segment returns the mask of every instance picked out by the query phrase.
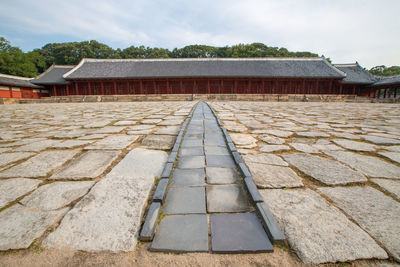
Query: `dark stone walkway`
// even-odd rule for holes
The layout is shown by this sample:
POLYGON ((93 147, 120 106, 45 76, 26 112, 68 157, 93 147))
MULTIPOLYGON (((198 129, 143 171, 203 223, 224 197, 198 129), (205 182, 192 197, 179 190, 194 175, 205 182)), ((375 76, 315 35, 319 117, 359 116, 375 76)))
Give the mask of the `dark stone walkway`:
POLYGON ((151 245, 151 250, 158 251, 190 252, 207 251, 224 253, 259 252, 269 252, 273 251, 272 245, 261 223, 243 182, 243 175, 238 171, 236 163, 229 150, 223 132, 219 126, 215 117, 207 104, 200 102, 195 109, 181 143, 174 169, 171 173, 168 185, 165 178, 160 181, 165 185, 158 186, 156 191, 164 191, 168 188, 165 199, 160 199, 163 203, 162 216, 151 245))

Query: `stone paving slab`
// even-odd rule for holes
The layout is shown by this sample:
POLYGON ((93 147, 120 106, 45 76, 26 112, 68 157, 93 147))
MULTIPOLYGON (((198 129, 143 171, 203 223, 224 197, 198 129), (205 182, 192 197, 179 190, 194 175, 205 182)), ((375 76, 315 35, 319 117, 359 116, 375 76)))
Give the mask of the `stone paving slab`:
POLYGON ((304 173, 321 182, 328 185, 334 185, 350 183, 355 182, 366 182, 367 178, 359 172, 353 170, 348 167, 341 164, 336 161, 329 159, 308 154, 302 153, 298 153, 292 154, 283 155, 284 159, 304 173))
POLYGON ((243 186, 233 185, 222 185, 214 186, 210 185, 212 186, 207 186, 207 210, 209 213, 222 212, 242 212, 249 211, 251 206, 244 190, 243 186))
POLYGON ((53 248, 60 248, 67 247, 74 250, 97 251, 110 251, 114 252, 123 251, 131 251, 137 242, 137 238, 140 225, 140 221, 144 206, 153 184, 155 177, 160 176, 167 159, 167 153, 160 151, 155 151, 137 148, 129 152, 113 169, 107 176, 96 184, 85 197, 76 204, 73 209, 68 212, 57 229, 47 237, 43 243, 46 247, 53 248))
POLYGON ((206 171, 207 183, 210 184, 236 184, 240 182, 238 175, 235 169, 230 168, 212 167, 206 167, 206 171))
POLYGON ((44 185, 40 187, 31 194, 21 200, 20 203, 29 208, 39 209, 43 211, 47 211, 54 210, 64 207, 69 204, 73 201, 78 199, 88 192, 89 189, 93 186, 94 182, 92 181, 84 181, 80 182, 56 182, 49 184, 44 185))
POLYGON ((355 141, 340 139, 333 139, 335 140, 331 140, 336 144, 339 145, 347 149, 357 151, 372 152, 376 150, 376 146, 368 143, 355 141))
POLYGON ((22 146, 21 146, 13 150, 15 151, 19 151, 26 152, 30 151, 31 152, 39 152, 60 143, 60 141, 58 140, 52 140, 48 139, 50 140, 45 140, 32 143, 22 146))
POLYGON ((90 150, 90 149, 105 150, 120 150, 125 148, 137 140, 139 136, 135 135, 129 135, 131 136, 123 135, 113 135, 105 138, 90 145, 85 147, 85 149, 90 150))
POLYGON ((400 163, 400 153, 396 152, 380 152, 379 155, 381 155, 395 162, 400 163))
POLYGON ((27 177, 31 178, 44 177, 51 171, 61 166, 66 162, 74 157, 80 150, 75 149, 75 150, 48 151, 42 152, 42 153, 31 158, 11 168, 4 171, 0 172, 0 176, 5 178, 10 177, 27 177))
POLYGON ((34 240, 41 236, 49 227, 61 219, 63 215, 67 212, 67 208, 55 211, 43 211, 26 208, 19 204, 17 204, 9 208, 0 212, 0 250, 19 249, 28 248, 34 240))
POLYGON ((205 157, 203 156, 182 156, 184 157, 180 157, 177 167, 183 169, 187 169, 204 168, 205 166, 205 157))
POLYGON ((94 178, 102 174, 107 168, 118 156, 120 152, 118 151, 105 151, 88 151, 76 158, 70 163, 66 166, 61 169, 49 178, 52 179, 72 179, 76 180, 84 178, 94 178))
POLYGON ((214 214, 210 215, 211 238, 212 250, 213 252, 222 253, 234 253, 253 252, 251 253, 260 252, 272 252, 273 248, 268 238, 257 217, 254 213, 240 213, 236 214, 214 214))
POLYGON ((356 221, 360 226, 382 244, 397 261, 400 261, 400 207, 398 202, 371 187, 367 187, 354 186, 352 187, 320 188, 318 190, 332 199, 337 206, 346 212, 346 214, 356 221))
POLYGON ((189 252, 195 252, 208 251, 208 224, 206 215, 192 214, 194 215, 177 215, 165 216, 162 220, 160 224, 150 248, 150 250, 155 251, 189 252))
POLYGON ((35 153, 25 152, 14 152, 12 153, 6 153, 0 154, 0 167, 3 166, 7 165, 12 163, 29 157, 35 155, 35 153))
POLYGON ((285 235, 291 247, 305 264, 316 264, 341 261, 342 262, 358 259, 378 258, 383 259, 387 258, 386 252, 365 232, 355 224, 348 219, 336 208, 329 204, 326 200, 310 189, 297 189, 293 190, 261 190, 261 194, 273 213, 285 235))
POLYGON ((142 140, 142 144, 150 149, 159 149, 168 150, 172 148, 175 142, 176 137, 169 135, 148 135, 142 140))
POLYGON ((203 168, 198 168, 200 169, 175 169, 174 173, 173 174, 171 182, 171 186, 204 186, 205 184, 205 172, 203 168))
POLYGON ((24 195, 37 188, 37 186, 42 182, 39 180, 30 179, 22 178, 14 178, 10 179, 0 180, 0 208, 1 208, 20 197, 24 195))
POLYGON ((400 181, 385 179, 371 179, 371 181, 377 184, 385 190, 389 192, 394 195, 400 200, 400 181))
POLYGON ((181 214, 206 213, 205 192, 205 187, 171 187, 168 191, 167 196, 165 201, 164 214, 181 214))

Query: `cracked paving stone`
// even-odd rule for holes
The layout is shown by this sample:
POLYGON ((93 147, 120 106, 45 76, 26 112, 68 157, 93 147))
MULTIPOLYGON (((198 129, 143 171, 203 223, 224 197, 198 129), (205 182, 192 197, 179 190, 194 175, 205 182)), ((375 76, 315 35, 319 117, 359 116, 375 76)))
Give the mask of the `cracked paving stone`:
POLYGON ((308 144, 296 143, 290 143, 289 145, 293 147, 295 149, 301 152, 308 153, 320 153, 318 149, 315 147, 308 144))
POLYGON ((176 137, 169 135, 147 135, 142 141, 142 145, 146 146, 150 149, 162 149, 167 150, 171 149, 174 145, 176 137))
POLYGON ((400 206, 398 202, 380 192, 380 191, 368 186, 363 187, 359 186, 354 186, 350 187, 322 188, 317 189, 334 201, 333 202, 349 216, 353 219, 367 232, 383 245, 396 260, 400 262, 400 206))
POLYGON ((39 211, 24 207, 18 203, 13 206, 0 212, 0 250, 19 249, 24 249, 29 247, 33 241, 43 235, 48 228, 61 219, 63 215, 67 212, 68 208, 55 211, 39 211))
POLYGON ((141 217, 154 182, 154 178, 160 176, 167 159, 167 153, 162 151, 156 151, 139 148, 135 148, 128 153, 111 171, 107 176, 94 185, 88 194, 83 197, 64 217, 57 229, 44 240, 43 245, 49 248, 67 248, 75 250, 92 251, 109 251, 113 252, 126 251, 132 251, 136 244, 141 222, 141 217))
POLYGON ((400 163, 400 153, 392 152, 380 152, 379 155, 381 155, 392 160, 393 161, 398 162, 396 163, 400 163))
POLYGON ((115 134, 119 133, 125 129, 127 127, 119 126, 105 126, 107 127, 100 128, 91 132, 91 133, 96 134, 98 133, 115 134))
POLYGON ((137 140, 139 136, 131 135, 113 135, 105 138, 90 145, 85 147, 85 149, 90 150, 90 149, 105 150, 120 150, 125 148, 137 140))
POLYGON ((361 172, 368 176, 382 178, 400 178, 400 168, 396 166, 386 162, 376 157, 357 154, 352 152, 336 151, 325 151, 324 153, 340 161, 361 172))
POLYGON ((45 140, 37 142, 36 142, 19 147, 13 150, 16 151, 26 151, 39 152, 46 149, 51 147, 61 142, 58 140, 45 140))
POLYGON ((205 194, 205 187, 171 187, 168 191, 166 198, 164 210, 164 214, 179 214, 202 213, 206 213, 205 194))
POLYGON ((165 216, 161 221, 150 248, 150 250, 155 251, 191 252, 197 252, 208 251, 208 224, 206 215, 200 215, 194 214, 192 215, 179 215, 165 216))
POLYGON ((171 182, 171 186, 204 186, 205 184, 205 175, 204 168, 200 168, 196 169, 175 169, 174 173, 173 174, 171 182))
POLYGON ((57 143, 52 146, 54 148, 72 148, 85 145, 92 143, 93 143, 93 141, 79 140, 68 140, 61 142, 57 143))
POLYGON ((240 182, 239 177, 235 169, 230 168, 210 167, 206 167, 206 171, 207 183, 212 184, 236 184, 240 182))
POLYGON ((371 179, 371 181, 377 184, 381 187, 395 196, 400 200, 400 181, 391 180, 387 179, 371 179))
POLYGON ((289 167, 279 166, 270 165, 251 162, 246 162, 246 166, 247 165, 252 175, 253 175, 254 181, 258 188, 273 188, 296 187, 302 187, 303 185, 301 178, 289 167))
POLYGON ((375 144, 384 145, 393 145, 400 144, 400 140, 398 139, 389 138, 376 136, 370 135, 366 135, 362 136, 365 140, 375 144))
POLYGON ((255 213, 241 213, 237 214, 214 214, 210 215, 211 235, 212 251, 215 252, 226 253, 231 252, 235 253, 248 252, 272 252, 273 248, 262 226, 255 213))
POLYGON ((207 211, 211 213, 214 212, 244 212, 250 210, 250 204, 245 192, 243 186, 231 185, 213 185, 211 186, 207 186, 207 211))
POLYGON ((69 204, 73 201, 81 197, 88 192, 88 191, 94 183, 94 181, 83 181, 81 182, 56 182, 49 184, 44 185, 40 187, 31 194, 27 196, 20 201, 25 207, 34 208, 44 211, 47 210, 55 210, 64 207, 69 204))
POLYGON ((278 137, 266 135, 261 135, 257 137, 260 139, 260 140, 269 144, 278 145, 284 144, 285 143, 285 139, 280 138, 278 137))
POLYGON ((0 154, 0 166, 4 166, 12 163, 29 157, 33 155, 35 155, 35 153, 25 152, 13 152, 11 153, 6 153, 0 154))
POLYGON ((354 141, 339 139, 333 139, 335 140, 331 140, 336 144, 339 145, 347 149, 357 151, 372 152, 376 150, 376 146, 374 145, 363 142, 354 141))
POLYGON ((259 147, 260 152, 270 152, 286 150, 290 150, 290 147, 286 145, 263 145, 259 147))
POLYGON ((292 154, 283 155, 284 159, 289 163, 297 168, 304 173, 321 182, 328 185, 334 185, 350 183, 355 182, 367 182, 366 177, 362 174, 353 170, 348 167, 343 165, 336 161, 329 159, 312 155, 300 153, 292 154))
POLYGON ((344 262, 359 259, 367 259, 371 258, 386 259, 388 254, 365 232, 355 224, 348 219, 343 213, 333 206, 329 204, 326 200, 310 189, 302 190, 304 189, 284 190, 276 189, 274 190, 261 190, 260 192, 266 202, 277 220, 287 239, 290 246, 305 264, 318 264, 332 262, 344 262))
POLYGON ((0 208, 14 201, 18 198, 28 193, 37 188, 37 187, 42 181, 38 180, 22 178, 11 178, 13 179, 0 180, 0 208))
POLYGON ((77 149, 74 150, 47 151, 46 151, 31 158, 11 168, 4 171, 0 172, 0 177, 8 178, 9 177, 27 177, 31 178, 42 177, 46 176, 49 172, 62 166, 66 162, 71 159, 81 150, 77 149))
POLYGON ((310 132, 297 132, 296 135, 302 137, 308 137, 312 138, 317 137, 329 137, 330 135, 326 133, 318 132, 308 131, 310 132))
POLYGON ((230 136, 235 145, 240 146, 251 146, 256 145, 257 139, 256 139, 250 135, 246 134, 231 134, 230 136))
POLYGON ((92 150, 85 153, 76 158, 70 163, 66 166, 61 169, 49 178, 52 179, 72 179, 76 180, 86 178, 94 178, 102 174, 108 167, 118 156, 121 153, 118 151, 96 151, 92 150))
POLYGON ((180 131, 180 127, 178 126, 166 126, 168 127, 164 127, 156 131, 154 134, 165 135, 178 135, 179 131, 180 131))
POLYGON ((244 155, 243 158, 246 163, 249 162, 259 163, 264 164, 282 166, 288 166, 288 163, 284 161, 281 157, 277 156, 278 155, 263 153, 259 153, 261 154, 248 155, 244 155))

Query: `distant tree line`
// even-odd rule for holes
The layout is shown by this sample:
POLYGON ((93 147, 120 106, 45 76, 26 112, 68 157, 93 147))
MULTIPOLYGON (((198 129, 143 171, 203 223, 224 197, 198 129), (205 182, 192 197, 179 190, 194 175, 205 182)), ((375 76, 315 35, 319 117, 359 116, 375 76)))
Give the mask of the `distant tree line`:
POLYGON ((370 69, 369 72, 375 75, 384 76, 391 76, 400 74, 400 66, 397 66, 387 67, 383 65, 379 65, 381 66, 376 66, 370 69))
MULTIPOLYGON (((17 47, 13 47, 4 37, 0 37, 0 73, 8 74, 27 77, 33 77, 41 73, 53 64, 64 65, 77 65, 82 58, 99 58, 118 59, 139 58, 143 59, 154 58, 216 58, 277 57, 317 57, 318 54, 307 52, 292 52, 285 48, 271 47, 261 43, 241 44, 230 46, 218 47, 203 45, 191 45, 171 50, 162 48, 139 46, 131 46, 124 49, 113 49, 107 45, 94 40, 81 42, 51 43, 47 44, 41 48, 25 53, 17 47)), ((400 68, 400 67, 390 67, 393 68, 400 68)))

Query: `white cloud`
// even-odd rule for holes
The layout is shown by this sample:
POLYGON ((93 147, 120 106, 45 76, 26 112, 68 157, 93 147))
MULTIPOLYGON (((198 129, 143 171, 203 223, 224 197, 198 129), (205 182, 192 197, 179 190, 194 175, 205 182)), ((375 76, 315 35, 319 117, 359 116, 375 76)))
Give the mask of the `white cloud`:
POLYGON ((222 46, 240 43, 262 42, 271 46, 286 47, 290 50, 315 52, 330 57, 336 62, 353 62, 357 60, 364 66, 369 68, 378 64, 393 65, 400 65, 400 37, 399 33, 400 23, 397 12, 400 8, 400 1, 396 0, 296 0, 254 0, 186 1, 182 0, 170 1, 121 0, 117 1, 105 0, 67 1, 39 0, 35 1, 23 0, 3 0, 0 9, 2 15, 0 19, 0 29, 5 36, 9 35, 13 36, 13 41, 28 37, 47 40, 53 36, 61 36, 70 41, 94 39, 122 48, 132 45, 140 45, 173 48, 196 43, 222 46))

